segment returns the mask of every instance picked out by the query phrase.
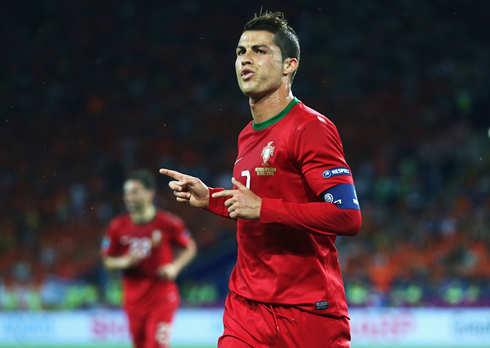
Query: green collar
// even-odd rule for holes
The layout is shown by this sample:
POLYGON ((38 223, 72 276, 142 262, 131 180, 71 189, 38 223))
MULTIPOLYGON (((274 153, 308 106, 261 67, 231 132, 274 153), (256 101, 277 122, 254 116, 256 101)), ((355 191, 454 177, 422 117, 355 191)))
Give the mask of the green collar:
POLYGON ((259 131, 257 130, 262 130, 276 123, 282 119, 292 108, 292 107, 300 102, 295 96, 294 99, 289 103, 287 107, 278 114, 275 116, 263 122, 259 123, 253 123, 252 126, 254 130, 259 131))

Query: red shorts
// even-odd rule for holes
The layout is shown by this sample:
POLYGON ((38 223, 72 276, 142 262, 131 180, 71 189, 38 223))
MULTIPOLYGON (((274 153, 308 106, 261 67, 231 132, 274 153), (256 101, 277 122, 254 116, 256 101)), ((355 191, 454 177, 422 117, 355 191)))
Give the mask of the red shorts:
POLYGON ((171 325, 174 314, 178 308, 180 302, 177 296, 169 301, 165 300, 156 302, 152 309, 146 311, 126 310, 128 316, 129 324, 135 348, 165 348, 169 347, 171 325))
POLYGON ((290 306, 269 305, 245 299, 234 293, 230 293, 227 298, 223 320, 224 324, 224 333, 219 339, 218 348, 247 348, 272 347, 283 348, 287 347, 310 348, 346 348, 350 347, 350 325, 348 317, 334 318, 318 315, 290 306))

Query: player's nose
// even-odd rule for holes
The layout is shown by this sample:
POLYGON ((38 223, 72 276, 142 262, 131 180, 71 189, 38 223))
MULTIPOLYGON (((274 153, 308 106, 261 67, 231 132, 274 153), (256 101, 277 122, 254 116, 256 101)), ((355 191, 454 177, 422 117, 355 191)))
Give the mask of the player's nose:
POLYGON ((241 64, 242 66, 250 64, 254 63, 253 62, 252 57, 250 53, 251 52, 245 52, 240 56, 241 64))

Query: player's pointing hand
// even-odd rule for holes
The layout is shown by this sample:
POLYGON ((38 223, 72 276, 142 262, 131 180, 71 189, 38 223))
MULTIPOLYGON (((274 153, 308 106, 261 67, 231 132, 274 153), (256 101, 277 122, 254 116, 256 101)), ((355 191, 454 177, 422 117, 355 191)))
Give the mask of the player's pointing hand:
POLYGON ((225 197, 229 197, 231 198, 225 201, 225 206, 228 208, 229 216, 234 219, 240 218, 245 219, 252 220, 260 218, 260 211, 262 199, 240 182, 234 178, 232 178, 232 182, 236 189, 217 192, 213 194, 213 198, 225 197))
POLYGON ((209 189, 200 179, 171 170, 161 168, 158 173, 174 178, 176 181, 170 181, 169 186, 173 191, 177 201, 197 208, 207 208, 209 204, 209 189))

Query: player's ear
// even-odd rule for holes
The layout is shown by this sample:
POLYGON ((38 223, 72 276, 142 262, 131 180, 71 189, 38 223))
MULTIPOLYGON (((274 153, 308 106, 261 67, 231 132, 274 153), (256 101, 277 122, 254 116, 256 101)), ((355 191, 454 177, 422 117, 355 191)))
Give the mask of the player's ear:
POLYGON ((283 74, 286 75, 292 74, 298 67, 299 64, 297 59, 295 58, 286 58, 283 63, 283 74))

